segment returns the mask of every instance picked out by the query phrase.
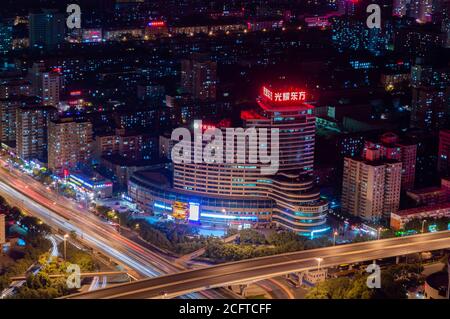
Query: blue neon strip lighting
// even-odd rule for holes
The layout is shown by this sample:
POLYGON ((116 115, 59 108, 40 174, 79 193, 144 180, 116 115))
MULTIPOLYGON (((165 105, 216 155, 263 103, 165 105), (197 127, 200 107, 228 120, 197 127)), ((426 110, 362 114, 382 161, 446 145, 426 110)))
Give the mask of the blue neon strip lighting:
POLYGON ((219 219, 223 219, 240 220, 257 220, 257 217, 251 216, 242 216, 226 215, 216 214, 206 213, 202 213, 201 215, 202 217, 206 217, 219 219))
POLYGON ((311 231, 311 239, 314 238, 314 234, 317 233, 325 232, 329 230, 331 228, 329 227, 321 229, 318 230, 315 230, 311 231))
POLYGON ((163 205, 162 204, 154 203, 154 207, 155 207, 167 210, 172 210, 172 207, 163 205))

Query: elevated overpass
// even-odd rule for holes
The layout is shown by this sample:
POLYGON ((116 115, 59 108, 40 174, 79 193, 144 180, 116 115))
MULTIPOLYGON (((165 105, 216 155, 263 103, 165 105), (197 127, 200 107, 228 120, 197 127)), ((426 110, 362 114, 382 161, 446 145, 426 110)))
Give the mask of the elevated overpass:
MULTIPOLYGON (((128 277, 128 272, 124 271, 102 271, 100 272, 90 272, 80 273, 80 278, 86 278, 98 276, 108 276, 127 275, 128 277)), ((28 276, 17 276, 9 278, 11 281, 26 280, 28 276)), ((52 275, 48 275, 49 278, 58 278, 67 276, 69 274, 54 274, 52 275)))
POLYGON ((347 264, 398 256, 426 251, 450 248, 450 231, 430 233, 411 236, 329 247, 277 255, 221 264, 214 266, 181 272, 119 285, 84 293, 75 294, 65 297, 71 299, 112 299, 116 298, 131 299, 160 298, 171 298, 189 293, 217 287, 246 283, 292 273, 315 269, 319 266, 319 259, 321 267, 329 267, 343 264, 347 264))

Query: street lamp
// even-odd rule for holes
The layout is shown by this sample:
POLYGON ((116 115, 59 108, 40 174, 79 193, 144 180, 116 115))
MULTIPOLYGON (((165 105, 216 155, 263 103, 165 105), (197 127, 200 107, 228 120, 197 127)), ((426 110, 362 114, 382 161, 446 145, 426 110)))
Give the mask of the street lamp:
POLYGON ((317 258, 314 259, 316 259, 318 263, 318 267, 317 269, 319 272, 320 268, 320 265, 323 260, 323 258, 319 258, 321 257, 317 258))
POLYGON ((421 233, 424 233, 424 226, 426 221, 425 218, 422 222, 421 233))
POLYGON ((338 233, 336 230, 333 234, 333 246, 337 245, 336 244, 336 237, 338 234, 338 233))
POLYGON ((70 235, 66 234, 63 236, 64 240, 64 261, 66 261, 67 244, 67 240, 69 236, 70 235))

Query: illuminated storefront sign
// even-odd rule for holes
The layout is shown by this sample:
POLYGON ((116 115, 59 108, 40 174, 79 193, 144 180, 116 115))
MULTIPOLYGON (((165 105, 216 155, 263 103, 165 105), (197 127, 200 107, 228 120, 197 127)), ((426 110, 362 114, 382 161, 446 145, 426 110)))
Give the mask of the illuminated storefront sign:
POLYGON ((258 217, 254 216, 247 216, 229 215, 221 214, 207 213, 203 213, 202 216, 206 218, 220 219, 229 220, 250 220, 257 221, 258 219, 258 217))
POLYGON ((72 91, 70 92, 70 96, 80 96, 82 92, 78 90, 76 91, 72 91))
POLYGON ((165 22, 163 21, 151 21, 153 22, 149 22, 148 25, 148 26, 153 27, 161 27, 165 26, 165 22))
POLYGON ((94 184, 88 182, 79 177, 70 174, 69 179, 69 183, 70 183, 75 186, 81 187, 91 191, 94 190, 108 188, 112 188, 113 185, 112 182, 94 182, 94 184))
POLYGON ((298 90, 278 91, 274 91, 264 86, 262 90, 262 93, 264 97, 273 102, 288 102, 305 101, 306 99, 306 92, 304 91, 298 90))

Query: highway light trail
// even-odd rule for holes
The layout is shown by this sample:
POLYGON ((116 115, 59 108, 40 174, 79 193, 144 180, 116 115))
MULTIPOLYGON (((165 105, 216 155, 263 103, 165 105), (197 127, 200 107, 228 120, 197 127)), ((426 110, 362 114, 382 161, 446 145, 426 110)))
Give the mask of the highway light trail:
POLYGON ((50 225, 69 233, 73 231, 84 240, 92 244, 100 250, 122 262, 128 266, 147 276, 157 276, 161 274, 144 266, 115 249, 110 247, 110 243, 104 243, 104 238, 100 239, 93 236, 75 225, 72 220, 69 224, 66 219, 51 211, 45 207, 35 202, 9 186, 2 182, 0 182, 0 190, 19 200, 27 210, 32 211, 41 219, 50 225))
MULTIPOLYGON (((167 273, 180 271, 167 260, 153 252, 118 234, 112 226, 85 210, 81 210, 71 201, 63 197, 54 196, 40 183, 23 174, 16 177, 0 170, 0 191, 15 205, 28 211, 49 225, 67 233, 74 232, 91 247, 100 251, 114 260, 145 277, 155 277, 167 273)), ((190 294, 188 298, 203 298, 198 294, 190 294)), ((203 295, 209 295, 206 291, 203 295)))

